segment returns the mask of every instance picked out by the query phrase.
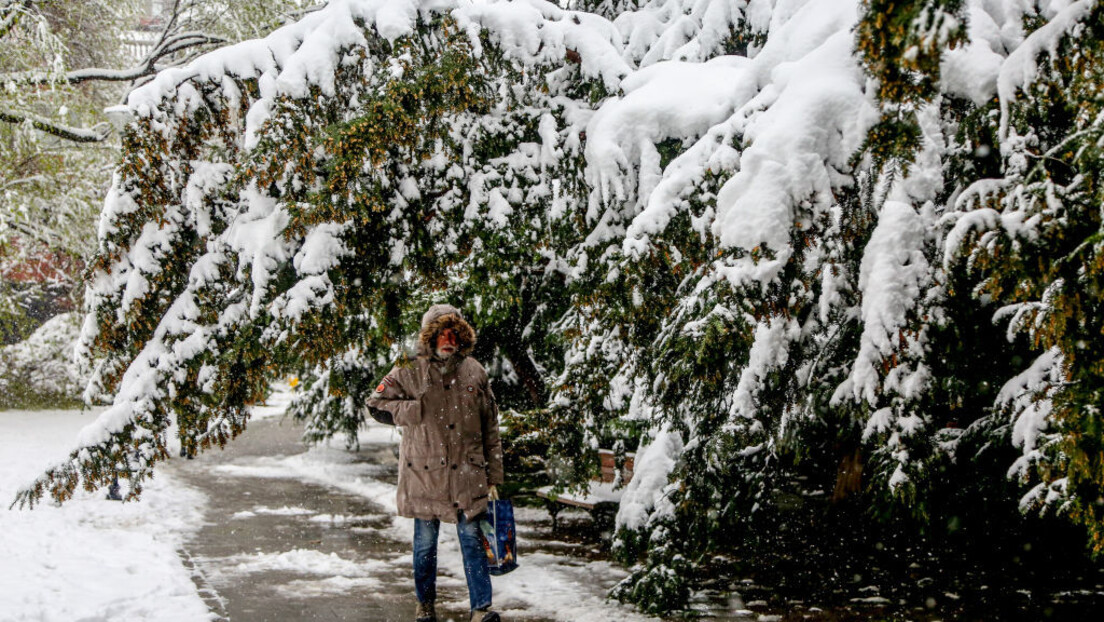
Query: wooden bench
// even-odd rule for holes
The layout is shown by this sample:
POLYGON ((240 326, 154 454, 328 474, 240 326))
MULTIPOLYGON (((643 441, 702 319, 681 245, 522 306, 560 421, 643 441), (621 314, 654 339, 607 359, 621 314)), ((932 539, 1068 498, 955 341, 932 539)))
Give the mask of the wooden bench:
POLYGON ((599 477, 590 481, 587 491, 583 494, 557 493, 552 492, 552 486, 545 486, 536 491, 537 496, 543 498, 553 521, 553 529, 556 529, 558 515, 564 506, 578 507, 588 511, 597 525, 604 527, 612 526, 624 489, 633 476, 634 454, 627 453, 621 475, 620 489, 614 490, 616 472, 615 457, 613 451, 600 448, 601 473, 599 477))

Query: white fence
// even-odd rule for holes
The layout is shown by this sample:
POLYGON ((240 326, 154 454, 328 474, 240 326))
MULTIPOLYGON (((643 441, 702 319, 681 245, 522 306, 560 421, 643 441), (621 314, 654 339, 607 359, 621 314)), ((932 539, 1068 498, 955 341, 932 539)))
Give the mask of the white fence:
POLYGON ((128 59, 136 62, 145 58, 152 50, 157 42, 160 35, 159 31, 132 30, 127 32, 122 41, 122 45, 128 59))

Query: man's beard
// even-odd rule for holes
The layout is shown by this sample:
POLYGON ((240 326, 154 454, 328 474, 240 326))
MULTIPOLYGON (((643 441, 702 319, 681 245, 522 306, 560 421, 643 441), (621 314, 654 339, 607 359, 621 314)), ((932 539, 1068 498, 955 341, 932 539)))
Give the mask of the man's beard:
POLYGON ((456 352, 455 348, 451 353, 444 352, 441 348, 435 348, 435 353, 436 357, 442 360, 447 360, 453 356, 456 352))

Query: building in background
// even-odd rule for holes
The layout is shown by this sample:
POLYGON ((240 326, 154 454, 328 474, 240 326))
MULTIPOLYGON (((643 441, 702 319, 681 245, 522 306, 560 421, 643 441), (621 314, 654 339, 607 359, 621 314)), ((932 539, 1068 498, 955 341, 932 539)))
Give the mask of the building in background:
POLYGON ((22 307, 22 312, 16 315, 0 314, 0 339, 0 345, 6 345, 21 340, 40 324, 57 315, 76 310, 72 295, 74 280, 83 268, 83 262, 62 252, 36 247, 23 250, 18 248, 21 243, 17 237, 8 241, 7 253, 0 252, 0 294, 6 298, 5 303, 22 307), (18 316, 23 321, 15 321, 18 316))
POLYGON ((124 46, 130 57, 135 60, 140 60, 146 57, 159 40, 168 19, 173 3, 167 0, 146 0, 137 22, 124 41, 124 46))

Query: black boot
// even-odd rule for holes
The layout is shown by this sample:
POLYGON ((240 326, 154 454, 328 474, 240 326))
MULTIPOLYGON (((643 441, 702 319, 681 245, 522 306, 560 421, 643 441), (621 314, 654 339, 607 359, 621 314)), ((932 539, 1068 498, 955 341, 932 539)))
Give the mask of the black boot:
POLYGON ((435 603, 431 601, 425 603, 419 602, 416 609, 416 614, 415 622, 437 622, 437 619, 435 611, 435 603))
POLYGON ((120 486, 117 478, 115 478, 111 484, 108 489, 108 493, 106 497, 107 500, 122 501, 123 499, 120 493, 120 486))
POLYGON ((501 616, 496 612, 486 608, 482 609, 472 610, 470 620, 470 622, 501 622, 501 616))

